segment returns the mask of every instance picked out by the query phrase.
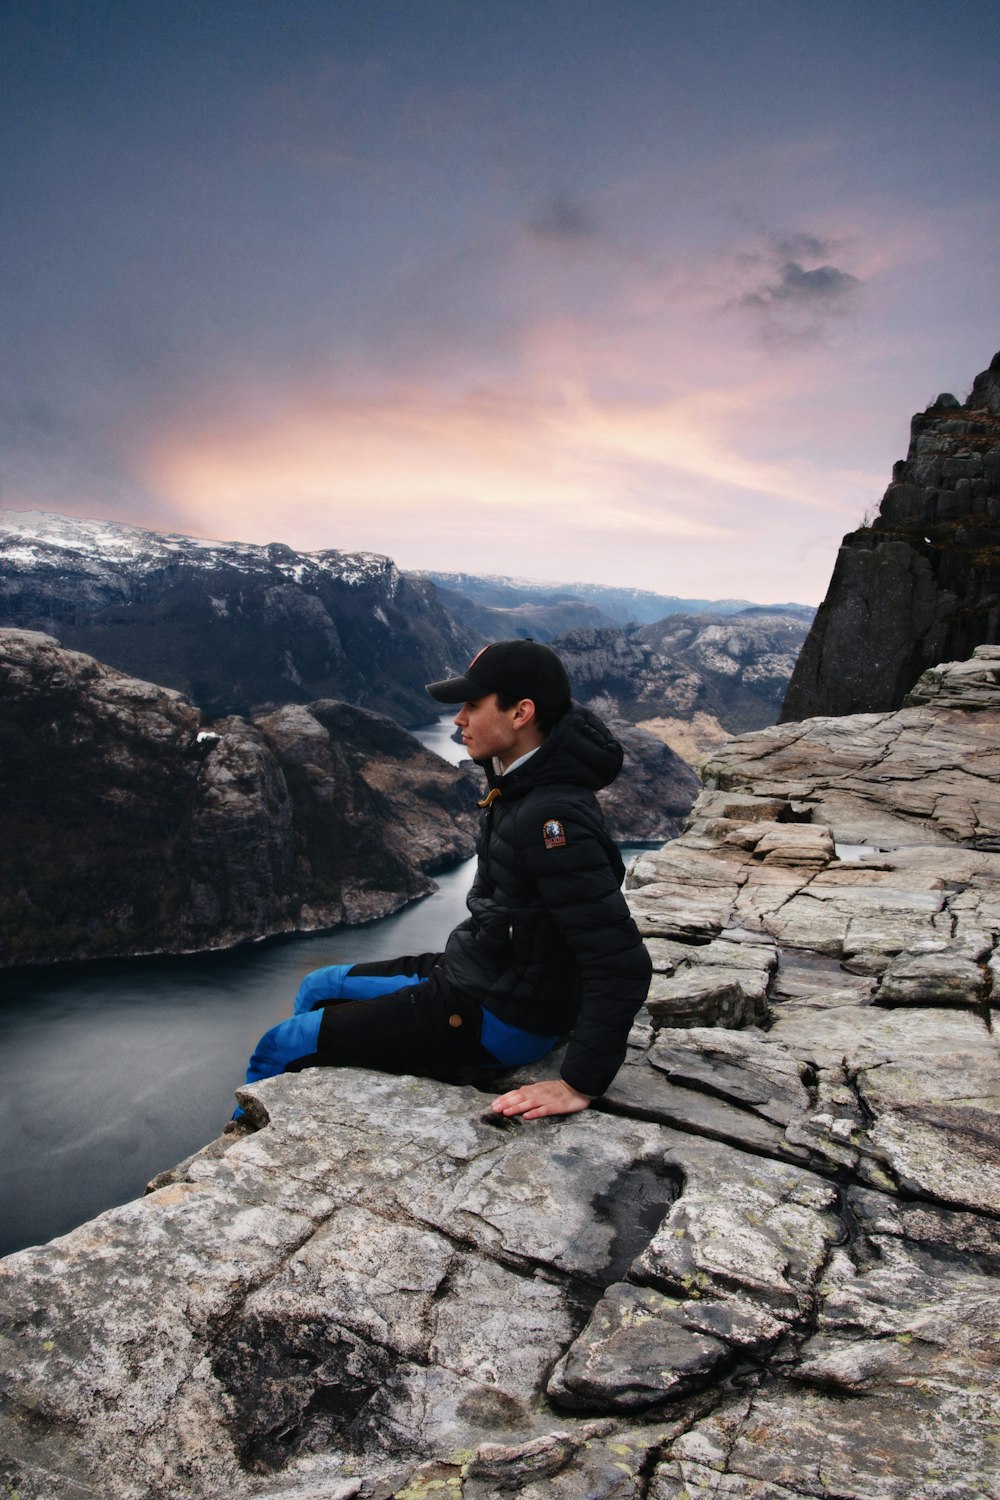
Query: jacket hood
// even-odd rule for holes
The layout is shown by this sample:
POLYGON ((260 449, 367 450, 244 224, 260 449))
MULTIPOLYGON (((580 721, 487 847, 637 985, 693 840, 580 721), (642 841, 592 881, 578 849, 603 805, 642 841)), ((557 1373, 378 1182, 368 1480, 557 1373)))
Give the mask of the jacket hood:
POLYGON ((525 793, 537 785, 558 783, 581 786, 596 792, 610 784, 620 772, 624 756, 623 748, 600 718, 582 705, 574 703, 540 747, 523 766, 506 776, 498 778, 491 767, 487 767, 487 776, 491 786, 501 782, 505 799, 525 793))

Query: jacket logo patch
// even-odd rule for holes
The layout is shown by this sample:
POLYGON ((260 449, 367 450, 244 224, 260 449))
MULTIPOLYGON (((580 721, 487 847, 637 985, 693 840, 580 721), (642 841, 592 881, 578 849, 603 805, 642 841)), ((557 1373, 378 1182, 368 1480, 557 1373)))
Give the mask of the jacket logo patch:
POLYGON ((564 826, 560 820, 547 820, 543 826, 543 837, 545 848, 551 849, 567 845, 567 839, 564 826))

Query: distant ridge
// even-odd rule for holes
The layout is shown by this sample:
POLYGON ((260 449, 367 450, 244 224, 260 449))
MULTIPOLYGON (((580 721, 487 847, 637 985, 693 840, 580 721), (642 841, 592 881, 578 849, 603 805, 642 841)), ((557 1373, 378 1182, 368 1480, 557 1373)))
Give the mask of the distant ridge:
POLYGON ((529 600, 552 606, 574 599, 595 607, 616 624, 652 624, 672 614, 737 614, 751 610, 799 614, 805 620, 811 620, 816 612, 813 606, 796 603, 754 604, 747 600, 686 598, 643 590, 579 582, 549 582, 498 575, 416 570, 413 575, 446 589, 464 593, 481 604, 497 608, 510 608, 529 600))

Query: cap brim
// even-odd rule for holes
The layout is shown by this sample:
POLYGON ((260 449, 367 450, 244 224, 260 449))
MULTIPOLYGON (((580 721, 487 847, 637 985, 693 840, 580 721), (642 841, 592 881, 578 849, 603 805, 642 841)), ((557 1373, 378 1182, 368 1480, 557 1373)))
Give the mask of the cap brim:
POLYGON ((471 678, 465 676, 432 683, 426 685, 426 691, 436 700, 445 704, 458 704, 479 699, 489 691, 480 684, 475 683, 471 678))

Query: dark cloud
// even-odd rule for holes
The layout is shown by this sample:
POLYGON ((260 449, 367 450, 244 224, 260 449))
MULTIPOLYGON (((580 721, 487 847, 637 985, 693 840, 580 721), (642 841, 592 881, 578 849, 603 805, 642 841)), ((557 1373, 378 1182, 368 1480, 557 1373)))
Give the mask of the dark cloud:
POLYGON ((558 242, 568 242, 579 241, 595 237, 599 231, 597 221, 586 206, 579 201, 560 196, 552 199, 537 212, 528 223, 533 235, 541 239, 558 242))
POLYGON ((764 287, 745 294, 740 300, 740 306, 751 308, 765 308, 784 303, 796 304, 805 307, 830 307, 844 303, 860 284, 856 277, 832 265, 824 264, 809 270, 797 260, 788 260, 778 267, 776 277, 764 287))
POLYGON ((780 234, 766 234, 765 242, 736 254, 734 261, 745 290, 728 304, 731 308, 755 318, 759 334, 768 342, 779 343, 811 342, 823 338, 832 319, 849 314, 862 283, 856 276, 833 262, 844 248, 843 242, 802 231, 780 234))
POLYGON ((827 239, 821 239, 807 233, 794 233, 775 242, 775 252, 780 258, 790 260, 822 260, 828 257, 838 248, 837 242, 827 239))

